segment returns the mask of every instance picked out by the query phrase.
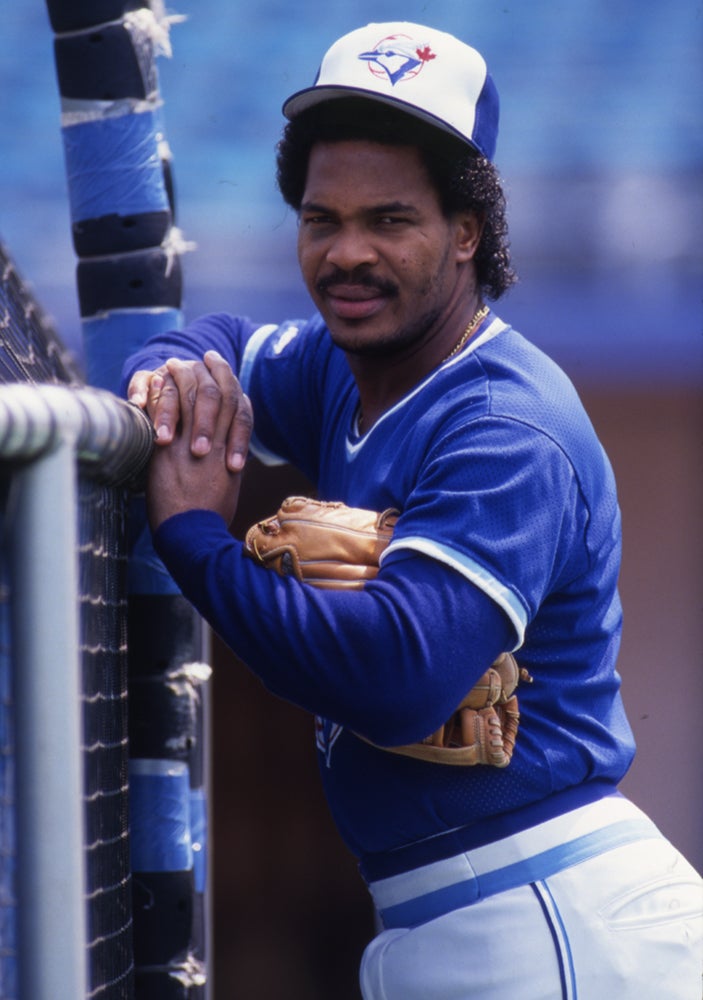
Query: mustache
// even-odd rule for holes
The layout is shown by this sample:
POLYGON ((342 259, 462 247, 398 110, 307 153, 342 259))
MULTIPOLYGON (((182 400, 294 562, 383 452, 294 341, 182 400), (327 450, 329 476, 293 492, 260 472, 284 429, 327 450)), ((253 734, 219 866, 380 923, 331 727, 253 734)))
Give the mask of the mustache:
POLYGON ((386 281, 366 272, 357 270, 346 271, 336 268, 317 280, 316 287, 317 291, 322 293, 328 290, 331 286, 340 285, 355 285, 376 290, 382 294, 392 298, 398 295, 398 287, 392 281, 386 281))

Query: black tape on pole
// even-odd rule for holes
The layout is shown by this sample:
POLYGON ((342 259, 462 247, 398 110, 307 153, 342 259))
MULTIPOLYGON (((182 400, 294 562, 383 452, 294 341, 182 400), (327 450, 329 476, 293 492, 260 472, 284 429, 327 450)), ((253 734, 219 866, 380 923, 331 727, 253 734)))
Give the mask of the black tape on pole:
POLYGON ((132 252, 162 245, 173 224, 170 210, 162 211, 143 212, 130 215, 111 214, 75 222, 72 227, 73 244, 77 254, 82 258, 132 252))
POLYGON ((102 24, 120 19, 128 12, 133 11, 145 6, 144 0, 47 0, 47 8, 52 29, 56 33, 78 31, 96 25, 102 24))
POLYGON ((54 44, 55 61, 60 91, 63 97, 74 100, 115 101, 130 98, 145 100, 157 90, 158 84, 154 60, 146 60, 135 50, 132 34, 126 24, 122 22, 94 27, 78 33, 57 37, 54 44))
POLYGON ((81 317, 90 317, 100 313, 116 310, 160 307, 178 309, 181 300, 182 290, 182 271, 179 256, 167 254, 162 248, 151 248, 130 253, 98 258, 87 258, 79 261, 77 268, 77 281, 81 317))

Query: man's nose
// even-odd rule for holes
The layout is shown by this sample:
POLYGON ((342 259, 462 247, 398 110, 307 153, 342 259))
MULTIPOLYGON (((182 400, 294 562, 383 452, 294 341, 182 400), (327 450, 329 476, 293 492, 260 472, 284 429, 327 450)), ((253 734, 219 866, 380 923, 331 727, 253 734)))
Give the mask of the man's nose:
POLYGON ((371 265, 377 263, 378 255, 367 231, 360 226, 341 226, 332 238, 326 254, 327 262, 346 272, 350 272, 362 265, 371 265))

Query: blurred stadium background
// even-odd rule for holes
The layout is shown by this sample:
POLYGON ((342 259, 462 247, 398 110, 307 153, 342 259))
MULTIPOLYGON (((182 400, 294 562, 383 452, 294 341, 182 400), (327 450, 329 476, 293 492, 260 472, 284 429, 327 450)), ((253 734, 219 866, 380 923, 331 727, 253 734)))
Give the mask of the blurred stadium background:
MULTIPOLYGON (((173 155, 178 209, 176 222, 198 249, 183 258, 186 318, 217 308, 243 312, 263 321, 307 314, 310 307, 299 280, 294 253, 295 222, 275 189, 273 158, 285 96, 312 81, 322 52, 341 33, 370 20, 410 19, 455 32, 485 53, 502 98, 502 126, 496 158, 508 192, 513 251, 521 282, 500 305, 499 312, 563 364, 580 390, 617 472, 624 519, 625 556, 622 580, 625 626, 621 663, 624 695, 641 750, 625 788, 699 868, 703 866, 703 809, 700 796, 701 610, 703 606, 702 455, 703 311, 701 305, 703 7, 693 0, 644 7, 635 0, 537 0, 529 5, 478 0, 362 0, 340 4, 183 0, 172 10, 189 18, 172 29, 173 59, 158 62, 166 129, 173 155)), ((215 996, 335 1000, 356 996, 356 963, 372 920, 364 890, 333 830, 318 789, 309 718, 272 699, 215 643, 215 813, 214 818, 215 996)), ((51 31, 43 2, 28 0, 4 10, 0 67, 0 235, 70 348, 81 358, 80 329, 51 31)), ((254 469, 240 528, 296 487, 296 481, 254 469)))

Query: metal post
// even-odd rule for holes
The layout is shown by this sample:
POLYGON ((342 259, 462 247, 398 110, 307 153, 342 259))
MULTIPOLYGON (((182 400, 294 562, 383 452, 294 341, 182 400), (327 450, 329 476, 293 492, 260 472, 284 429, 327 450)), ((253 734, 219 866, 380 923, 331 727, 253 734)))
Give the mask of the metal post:
POLYGON ((74 442, 60 441, 47 453, 15 472, 13 485, 15 509, 12 540, 13 598, 12 618, 16 724, 18 868, 17 874, 20 997, 35 1000, 81 1000, 87 995, 86 922, 81 750, 82 744, 77 554, 75 461, 74 442))

